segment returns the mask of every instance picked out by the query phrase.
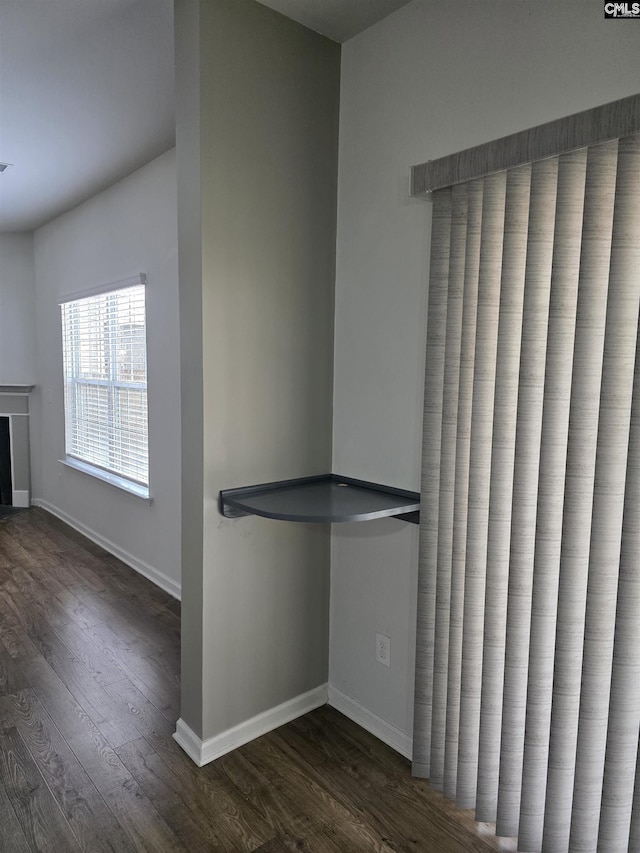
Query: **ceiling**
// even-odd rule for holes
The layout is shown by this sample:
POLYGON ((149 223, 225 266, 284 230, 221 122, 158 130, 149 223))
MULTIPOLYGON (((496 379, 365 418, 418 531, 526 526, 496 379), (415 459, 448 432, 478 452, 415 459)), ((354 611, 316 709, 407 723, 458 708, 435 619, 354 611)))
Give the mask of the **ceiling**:
MULTIPOLYGON (((0 174, 0 232, 30 231, 95 194, 172 147, 175 140, 173 37, 173 0, 0 0, 0 163, 13 164, 0 174)), ((335 40, 343 42, 405 4, 409 0, 259 0, 270 7, 335 40)))
POLYGON ((172 0, 0 0, 0 161, 14 164, 0 174, 0 231, 31 230, 82 201, 172 147, 175 135, 172 0))
POLYGON ((346 41, 411 1, 409 0, 257 0, 265 5, 338 42, 346 41))

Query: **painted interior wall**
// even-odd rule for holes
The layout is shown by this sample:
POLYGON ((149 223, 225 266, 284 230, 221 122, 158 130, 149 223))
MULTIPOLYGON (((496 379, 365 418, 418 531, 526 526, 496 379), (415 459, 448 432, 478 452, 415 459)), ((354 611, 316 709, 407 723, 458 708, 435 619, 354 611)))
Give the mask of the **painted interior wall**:
POLYGON ((11 384, 26 385, 35 383, 35 272, 32 233, 6 233, 0 235, 0 384, 11 384))
MULTIPOLYGON (((566 0, 562 3, 458 0, 454 3, 417 0, 342 46, 335 348, 333 469, 345 475, 419 490, 423 380, 427 306, 429 203, 408 199, 410 166, 640 91, 640 29, 630 21, 604 21, 601 0, 566 0)), ((364 525, 334 526, 332 540, 330 682, 343 706, 409 751, 412 716, 417 557, 417 528, 395 521, 382 521, 364 525), (375 631, 391 636, 391 668, 375 663, 375 631)))
POLYGON ((37 376, 38 388, 32 396, 33 425, 32 476, 35 501, 90 536, 173 594, 180 595, 180 392, 175 150, 171 150, 75 209, 55 219, 35 232, 37 376), (60 464, 64 451, 63 379, 59 298, 65 295, 126 278, 142 271, 146 276, 150 482, 152 500, 149 504, 113 486, 60 464))
POLYGON ((218 513, 219 489, 327 472, 331 462, 336 182, 340 51, 338 45, 250 0, 180 0, 176 5, 177 128, 183 393, 183 555, 182 720, 199 741, 215 740, 231 728, 327 683, 330 531, 326 526, 284 524, 255 517, 227 520, 218 513))

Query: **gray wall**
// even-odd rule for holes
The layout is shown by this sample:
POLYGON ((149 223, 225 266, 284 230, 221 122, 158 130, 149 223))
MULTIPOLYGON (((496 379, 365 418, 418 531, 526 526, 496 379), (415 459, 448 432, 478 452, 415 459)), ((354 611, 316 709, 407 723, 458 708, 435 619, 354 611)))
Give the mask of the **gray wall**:
MULTIPOLYGON (((454 3, 416 0, 343 46, 342 67, 335 338, 334 469, 343 474, 411 489, 419 489, 430 205, 408 199, 409 166, 640 91, 640 27, 633 21, 604 21, 602 0, 567 0, 563 3, 459 0, 454 3)), ((334 525, 332 545, 330 682, 362 708, 409 735, 412 725, 417 529, 399 522, 381 521, 355 529, 334 525), (390 669, 375 662, 375 631, 392 636, 390 669)))
POLYGON ((84 532, 176 596, 180 592, 180 395, 175 154, 173 149, 75 209, 50 222, 35 233, 37 349, 37 390, 32 396, 32 472, 34 500, 84 532), (60 296, 122 279, 141 272, 146 273, 150 481, 151 505, 100 480, 59 464, 64 455, 64 430, 62 353, 59 300, 60 296))
POLYGON ((327 681, 330 530, 323 526, 285 524, 253 517, 236 520, 222 519, 217 510, 219 489, 326 472, 331 466, 332 383, 339 46, 249 0, 178 0, 176 6, 178 113, 178 164, 183 395, 183 672, 182 719, 204 740, 327 681))
POLYGON ((203 373, 202 350, 203 325, 202 318, 202 244, 200 138, 200 41, 199 4, 190 0, 178 0, 175 5, 176 125, 180 343, 182 444, 181 485, 181 533, 182 603, 181 647, 182 651, 181 686, 182 691, 181 714, 195 732, 202 732, 203 650, 203 505, 203 373))
POLYGON ((20 233, 0 234, 0 384, 33 384, 35 380, 35 275, 32 234, 20 233))

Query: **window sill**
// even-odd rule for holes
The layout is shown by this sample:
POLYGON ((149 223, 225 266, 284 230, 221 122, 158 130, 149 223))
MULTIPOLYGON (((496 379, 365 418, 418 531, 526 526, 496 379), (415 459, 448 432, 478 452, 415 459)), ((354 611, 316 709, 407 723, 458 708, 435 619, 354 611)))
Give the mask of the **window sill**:
POLYGON ((152 500, 148 487, 130 481, 117 475, 91 465, 89 464, 68 456, 58 461, 62 464, 77 471, 81 472, 107 483, 140 499, 149 504, 152 500))

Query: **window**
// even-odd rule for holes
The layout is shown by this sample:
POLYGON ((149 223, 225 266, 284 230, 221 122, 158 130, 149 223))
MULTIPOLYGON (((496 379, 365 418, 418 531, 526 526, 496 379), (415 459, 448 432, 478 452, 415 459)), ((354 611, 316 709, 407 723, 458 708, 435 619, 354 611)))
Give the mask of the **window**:
POLYGON ((61 303, 63 350, 65 421, 65 462, 144 497, 148 497, 148 447, 145 290, 145 277, 141 275, 134 279, 112 285, 110 290, 71 298, 61 303))

